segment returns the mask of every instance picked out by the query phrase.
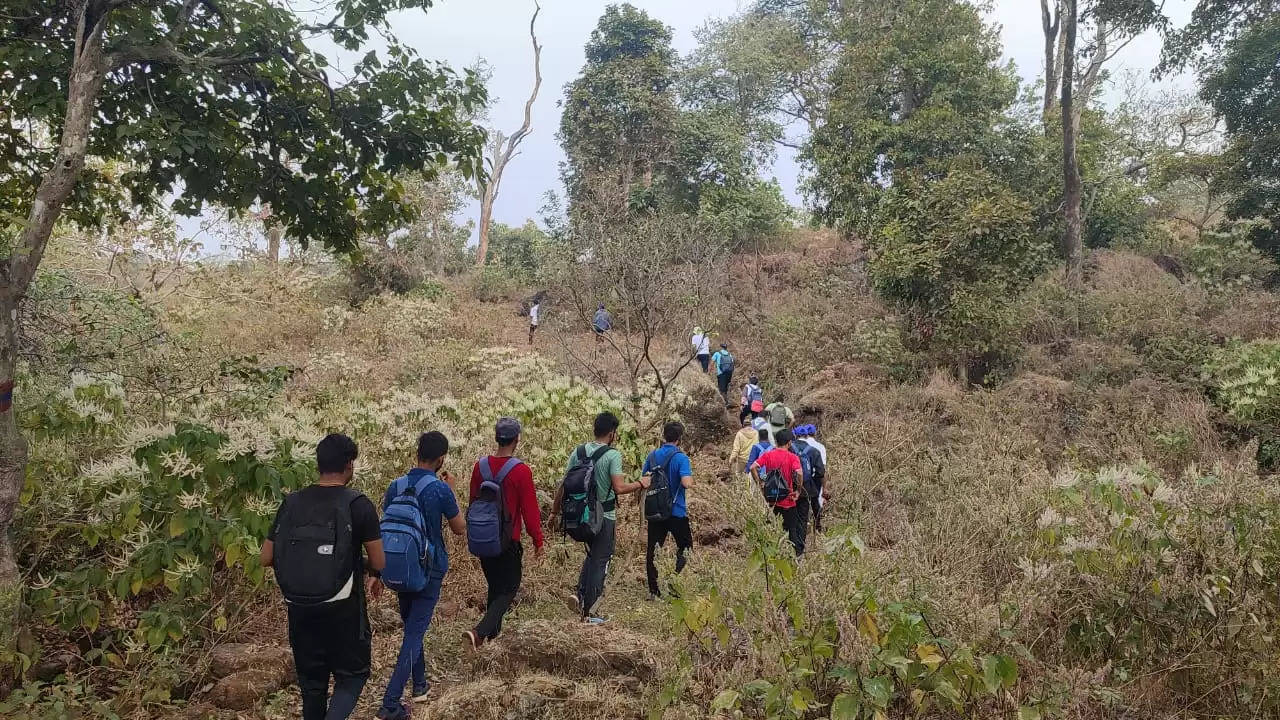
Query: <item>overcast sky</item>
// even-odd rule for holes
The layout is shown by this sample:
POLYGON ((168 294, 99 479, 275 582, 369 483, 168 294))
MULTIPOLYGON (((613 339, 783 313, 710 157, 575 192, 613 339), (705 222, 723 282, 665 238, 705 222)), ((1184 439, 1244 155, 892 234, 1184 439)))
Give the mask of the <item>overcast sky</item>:
MULTIPOLYGON (((425 57, 441 60, 460 70, 483 58, 492 69, 490 126, 509 133, 518 127, 532 82, 532 54, 527 27, 534 0, 441 0, 428 12, 403 12, 393 19, 395 34, 425 57)), ((556 138, 564 86, 576 77, 584 63, 583 47, 609 0, 545 0, 537 23, 542 51, 543 86, 533 112, 532 133, 505 172, 494 219, 515 226, 536 217, 545 191, 561 191, 557 165, 564 158, 556 138)), ((1039 3, 1035 0, 994 0, 990 20, 1001 27, 1004 49, 1027 84, 1035 81, 1043 69, 1039 3)), ((710 19, 731 16, 740 10, 740 0, 630 0, 636 6, 673 28, 675 48, 684 55, 695 47, 694 32, 710 19)), ((1117 74, 1124 68, 1149 71, 1159 54, 1160 40, 1153 32, 1133 41, 1108 67, 1117 74)), ((781 153, 773 171, 793 204, 801 204, 796 190, 798 170, 790 153, 781 153)), ((1177 26, 1187 22, 1194 0, 1166 0, 1165 9, 1177 26)), ((458 220, 474 218, 479 213, 473 203, 458 220)))

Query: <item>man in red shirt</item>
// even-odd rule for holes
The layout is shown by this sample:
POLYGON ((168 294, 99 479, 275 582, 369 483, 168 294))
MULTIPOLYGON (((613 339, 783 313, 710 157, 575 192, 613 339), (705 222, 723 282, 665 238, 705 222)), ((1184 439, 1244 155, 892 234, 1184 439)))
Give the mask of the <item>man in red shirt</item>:
MULTIPOLYGON (((484 642, 496 638, 501 631, 503 617, 512 603, 521 583, 523 547, 520 541, 522 526, 526 528, 534 543, 536 557, 541 560, 544 550, 544 539, 541 526, 540 511, 530 468, 521 461, 502 480, 502 498, 511 521, 512 541, 503 554, 490 558, 481 558, 480 562, 488 585, 486 612, 474 630, 464 633, 472 650, 478 649, 484 642)), ((472 471, 469 496, 473 502, 479 493, 482 479, 479 463, 488 462, 492 478, 496 476, 509 459, 515 456, 521 433, 521 426, 518 420, 504 416, 495 424, 496 453, 478 460, 472 471)))
POLYGON ((797 506, 799 491, 803 486, 803 469, 800 458, 788 449, 793 439, 792 431, 784 429, 775 432, 775 441, 776 447, 763 453, 750 467, 752 478, 763 488, 766 477, 773 471, 778 471, 786 481, 789 493, 772 504, 774 514, 782 517, 782 521, 797 556, 802 555, 805 548, 808 526, 808 514, 807 505, 803 508, 797 506))

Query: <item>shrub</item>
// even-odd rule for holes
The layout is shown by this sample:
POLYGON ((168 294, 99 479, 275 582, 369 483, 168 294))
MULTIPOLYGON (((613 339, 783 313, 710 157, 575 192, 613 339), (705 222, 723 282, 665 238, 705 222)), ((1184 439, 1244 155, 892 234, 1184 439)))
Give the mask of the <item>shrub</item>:
POLYGON ((351 303, 359 305, 369 298, 385 293, 404 294, 411 291, 424 281, 427 271, 418 258, 389 248, 373 248, 351 261, 350 270, 352 287, 351 292, 351 303))
POLYGON ((1274 258, 1251 241, 1252 233, 1257 221, 1239 221, 1227 224, 1223 228, 1205 232, 1202 238, 1186 252, 1186 265, 1195 278, 1212 292, 1223 293, 1253 286, 1275 274, 1278 267, 1274 258))
POLYGON ((468 284, 471 295, 476 299, 483 302, 504 302, 514 300, 522 290, 519 280, 508 270, 501 266, 487 265, 470 275, 468 284))
POLYGON ((1259 340, 1247 343, 1235 343, 1218 351, 1210 362, 1209 373, 1215 388, 1217 401, 1232 419, 1244 426, 1274 426, 1280 419, 1280 341, 1259 340))

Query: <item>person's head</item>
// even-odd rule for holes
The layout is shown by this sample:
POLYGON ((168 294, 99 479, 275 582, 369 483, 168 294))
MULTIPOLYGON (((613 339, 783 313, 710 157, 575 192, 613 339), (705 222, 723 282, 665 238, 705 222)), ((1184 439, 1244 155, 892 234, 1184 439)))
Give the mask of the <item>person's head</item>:
POLYGON ((753 418, 750 416, 741 417, 740 426, 744 428, 750 425, 753 418))
POLYGON ((598 307, 599 310, 603 310, 605 309, 605 305, 604 303, 600 303, 598 307))
POLYGON ((720 345, 720 349, 723 350, 727 350, 728 348, 728 344, 722 342, 720 345))
POLYGON ((694 329, 694 333, 695 335, 699 335, 703 334, 703 330, 699 327, 695 327, 694 329))
POLYGON ((766 428, 762 428, 758 430, 758 442, 769 442, 769 430, 766 428))
POLYGON ((419 467, 431 470, 439 470, 443 465, 449 449, 449 444, 445 435, 438 431, 431 431, 421 435, 418 442, 417 457, 419 467))
POLYGON ((785 429, 774 432, 774 442, 779 447, 783 447, 788 445, 793 441, 794 437, 792 431, 785 429))
POLYGON ((755 375, 751 375, 749 378, 749 383, 752 385, 759 385, 759 378, 755 375))
POLYGON ((663 430, 663 439, 665 443, 678 444, 682 438, 685 429, 682 423, 675 421, 665 423, 663 430))
POLYGON ((808 426, 801 424, 803 425, 796 425, 792 430, 794 437, 798 438, 802 438, 806 436, 806 427, 808 426))
POLYGON ((345 484, 350 482, 354 474, 354 462, 358 456, 358 446, 351 438, 345 435, 334 433, 326 436, 319 442, 316 448, 317 469, 321 476, 331 479, 339 479, 345 484))
POLYGON ((500 449, 509 449, 514 450, 518 444, 522 431, 521 423, 517 419, 510 417, 503 417, 498 419, 495 425, 495 441, 500 449))
POLYGON ((593 425, 594 436, 597 441, 611 445, 616 441, 617 431, 620 424, 619 419, 612 413, 607 411, 596 415, 593 425))

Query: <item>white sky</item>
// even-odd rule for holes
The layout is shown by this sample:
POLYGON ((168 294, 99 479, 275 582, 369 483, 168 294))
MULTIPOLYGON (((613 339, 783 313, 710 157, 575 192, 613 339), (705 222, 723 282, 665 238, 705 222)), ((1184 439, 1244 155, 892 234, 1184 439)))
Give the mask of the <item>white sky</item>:
MULTIPOLYGON (((519 126, 532 81, 532 54, 527 31, 533 0, 440 0, 428 13, 405 11, 392 20, 398 39, 415 47, 422 56, 443 61, 460 70, 483 57, 492 68, 490 124, 509 133, 519 126)), ((505 172, 494 215, 496 220, 514 226, 536 217, 546 190, 561 191, 557 165, 564 158, 556 139, 564 86, 576 77, 584 62, 583 47, 609 0, 543 0, 543 9, 537 23, 542 48, 543 87, 534 109, 532 133, 505 172)), ((1038 0, 993 0, 990 20, 1000 25, 1006 57, 1013 60, 1026 83, 1034 82, 1041 72, 1042 41, 1038 0)), ((739 11, 740 0, 631 0, 633 4, 673 28, 675 48, 684 55, 695 47, 693 32, 709 19, 729 16, 739 11)), ((1153 31, 1133 41, 1108 67, 1117 76, 1122 69, 1150 70, 1159 54, 1160 41, 1153 31)), ((773 172, 793 203, 799 205, 796 165, 790 152, 781 152, 773 172)), ((1165 11, 1179 27, 1188 20, 1194 0, 1166 0, 1165 11)), ((473 202, 458 220, 476 218, 478 210, 473 202)))

